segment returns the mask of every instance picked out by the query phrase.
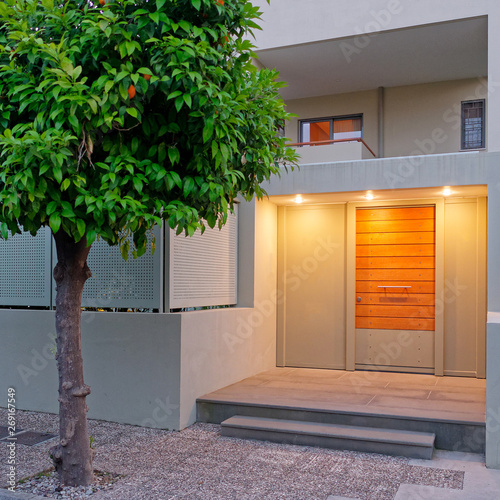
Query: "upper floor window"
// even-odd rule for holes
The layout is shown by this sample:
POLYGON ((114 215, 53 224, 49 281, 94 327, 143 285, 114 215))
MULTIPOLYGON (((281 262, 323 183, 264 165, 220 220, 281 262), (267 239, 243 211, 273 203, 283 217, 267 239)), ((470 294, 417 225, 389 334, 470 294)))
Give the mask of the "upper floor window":
POLYGON ((485 147, 485 100, 463 101, 462 104, 462 118, 461 149, 465 150, 470 149, 480 149, 485 147))
POLYGON ((353 115, 351 116, 333 117, 327 118, 303 120, 299 121, 299 140, 303 143, 320 143, 324 141, 341 140, 353 140, 362 138, 362 115, 353 115))

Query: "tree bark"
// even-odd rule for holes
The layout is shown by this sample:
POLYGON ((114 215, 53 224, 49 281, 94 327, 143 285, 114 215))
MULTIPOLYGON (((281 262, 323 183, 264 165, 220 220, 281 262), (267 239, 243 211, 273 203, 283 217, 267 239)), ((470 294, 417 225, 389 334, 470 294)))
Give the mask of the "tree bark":
POLYGON ((90 387, 85 385, 83 377, 83 363, 81 351, 81 304, 84 285, 91 273, 87 265, 87 257, 91 247, 86 247, 86 237, 82 238, 78 244, 61 230, 53 235, 56 245, 58 262, 54 269, 54 278, 57 284, 56 308, 57 358, 59 381, 59 409, 60 441, 50 452, 61 483, 68 486, 90 485, 93 481, 93 470, 92 463, 95 452, 91 447, 86 414, 88 410, 85 397, 90 394, 90 387))

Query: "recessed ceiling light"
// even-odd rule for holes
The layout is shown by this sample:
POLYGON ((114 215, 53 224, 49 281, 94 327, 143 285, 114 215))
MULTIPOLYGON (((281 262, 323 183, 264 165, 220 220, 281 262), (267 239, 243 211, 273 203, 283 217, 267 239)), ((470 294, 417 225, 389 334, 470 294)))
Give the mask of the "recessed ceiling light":
POLYGON ((446 197, 451 195, 452 193, 451 189, 449 187, 445 187, 443 190, 442 194, 446 197))
POLYGON ((303 199, 301 195, 299 193, 297 196, 296 194, 295 200, 294 198, 295 203, 299 204, 303 202, 303 199))
POLYGON ((364 196, 365 199, 370 200, 374 199, 374 195, 370 192, 366 192, 368 193, 364 196))

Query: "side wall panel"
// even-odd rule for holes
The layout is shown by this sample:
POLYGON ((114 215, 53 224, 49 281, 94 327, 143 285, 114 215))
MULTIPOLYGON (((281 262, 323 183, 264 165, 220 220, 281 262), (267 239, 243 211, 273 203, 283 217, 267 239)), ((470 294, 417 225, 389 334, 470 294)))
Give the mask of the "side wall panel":
POLYGON ((283 340, 278 348, 278 360, 289 366, 317 368, 344 369, 346 365, 345 326, 345 204, 298 207, 286 207, 283 213, 283 240, 280 258, 283 262, 278 282, 284 297, 278 330, 278 337, 283 340))

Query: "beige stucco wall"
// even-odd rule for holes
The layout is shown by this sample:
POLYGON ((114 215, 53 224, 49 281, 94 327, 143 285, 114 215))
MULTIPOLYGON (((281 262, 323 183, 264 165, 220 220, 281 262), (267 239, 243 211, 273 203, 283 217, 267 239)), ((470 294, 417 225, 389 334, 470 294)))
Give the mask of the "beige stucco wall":
POLYGON ((437 2, 432 0, 365 0, 354 2, 343 0, 336 2, 329 0, 316 0, 313 5, 302 0, 273 0, 270 4, 265 0, 254 0, 263 13, 261 24, 264 30, 256 32, 256 46, 262 51, 279 47, 297 46, 319 41, 331 40, 402 29, 483 16, 488 16, 488 73, 489 82, 487 124, 487 139, 489 151, 500 151, 500 91, 500 59, 497 54, 500 43, 500 30, 494 28, 500 25, 500 3, 496 0, 454 0, 437 2))
POLYGON ((487 82, 483 79, 462 80, 389 88, 385 89, 384 116, 384 135, 385 157, 391 157, 413 155, 459 152, 461 145, 461 101, 486 98, 487 90, 487 82))
MULTIPOLYGON (((194 422, 196 418, 195 398, 276 366, 276 333, 277 209, 275 205, 266 200, 255 203, 255 227, 245 228, 249 231, 255 231, 255 245, 252 254, 254 274, 254 286, 253 307, 242 307, 180 313, 182 317, 181 330, 181 378, 180 429, 194 422)), ((240 270, 245 263, 239 263, 240 270)))
MULTIPOLYGON (((460 152, 461 128, 461 101, 488 98, 488 82, 483 78, 452 81, 388 88, 384 89, 384 157, 412 156, 416 155, 460 152)), ((290 120, 286 128, 286 135, 294 142, 298 141, 299 120, 304 119, 357 114, 363 114, 363 138, 369 147, 378 155, 378 90, 360 92, 291 100, 287 102, 287 110, 299 116, 290 120)), ((327 146, 315 147, 316 158, 324 151, 325 157, 315 162, 354 160, 361 158, 357 155, 350 158, 343 156, 328 155, 327 146)), ((339 145, 329 147, 337 150, 339 145)), ((302 163, 312 163, 310 160, 302 163)))

